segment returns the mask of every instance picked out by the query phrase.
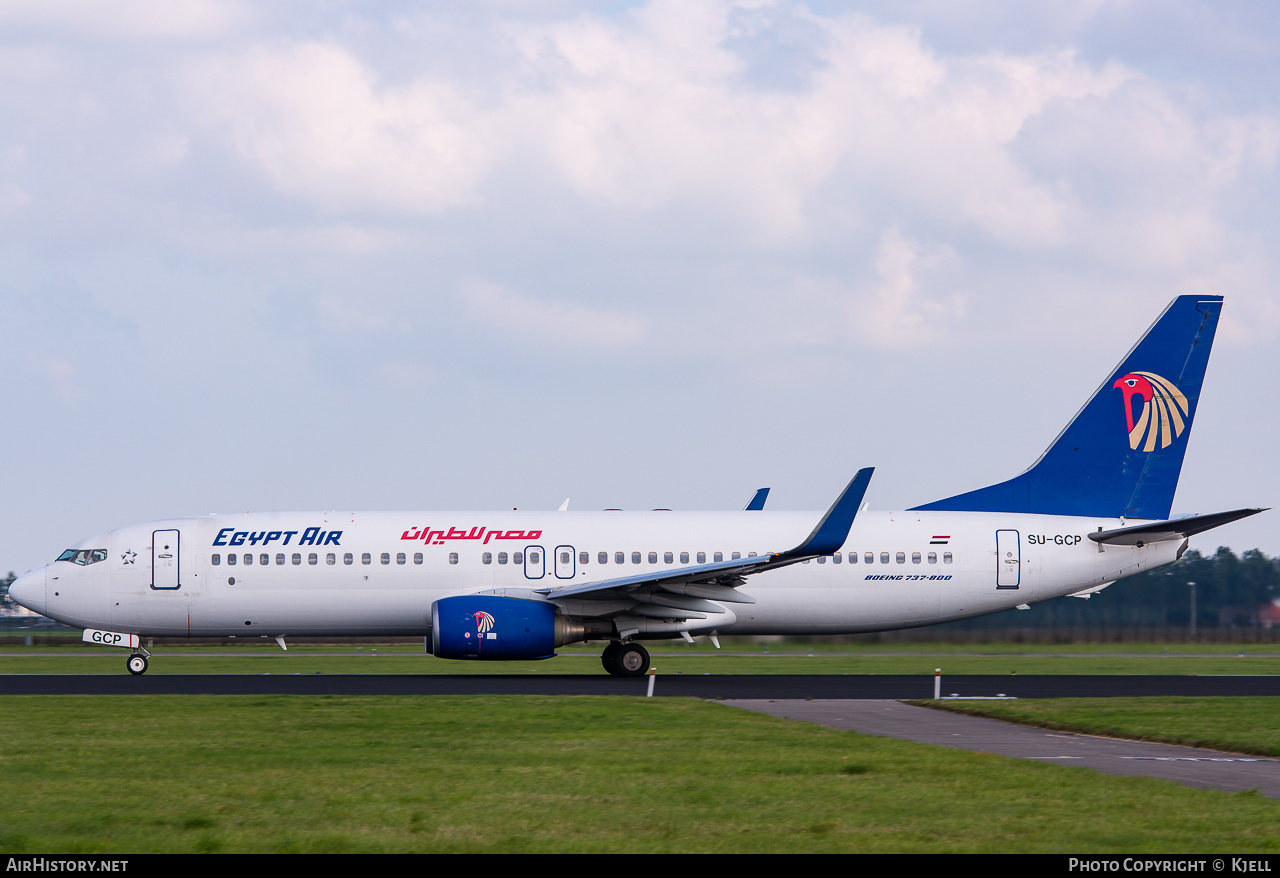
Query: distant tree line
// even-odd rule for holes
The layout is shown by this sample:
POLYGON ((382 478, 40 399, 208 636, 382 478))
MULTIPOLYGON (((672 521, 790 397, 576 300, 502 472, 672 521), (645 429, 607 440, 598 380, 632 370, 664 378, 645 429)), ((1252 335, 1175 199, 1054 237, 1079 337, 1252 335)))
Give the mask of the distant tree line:
POLYGON ((1273 603, 1280 598, 1280 557, 1270 558, 1257 549, 1249 550, 1238 556, 1227 547, 1219 547, 1213 555, 1203 555, 1194 549, 1186 552, 1180 561, 1120 580, 1088 599, 1062 598, 1037 604, 1024 611, 1013 610, 933 628, 955 630, 1046 629, 1065 630, 1147 629, 1208 635, 1226 629, 1280 629, 1280 609, 1273 603))
POLYGON ((0 577, 0 612, 13 610, 18 607, 10 598, 8 592, 9 587, 16 578, 15 572, 10 571, 6 577, 0 577))

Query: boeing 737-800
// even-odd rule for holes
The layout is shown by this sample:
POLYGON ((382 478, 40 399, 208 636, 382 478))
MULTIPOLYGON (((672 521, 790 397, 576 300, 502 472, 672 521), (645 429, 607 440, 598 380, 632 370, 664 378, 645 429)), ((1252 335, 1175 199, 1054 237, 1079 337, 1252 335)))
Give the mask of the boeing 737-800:
POLYGON ((562 644, 604 641, 603 665, 612 675, 637 676, 647 671, 650 657, 639 641, 722 634, 831 635, 914 627, 971 617, 1069 595, 1087 596, 1124 577, 1175 561, 1195 534, 1263 510, 1253 509, 1169 518, 1221 308, 1222 297, 1183 296, 1174 300, 1033 466, 1009 481, 898 512, 863 510, 871 469, 860 470, 825 514, 763 511, 763 491, 740 512, 332 512, 223 515, 159 521, 126 527, 88 539, 11 584, 10 597, 33 611, 85 630, 85 640, 131 648, 127 669, 138 675, 148 667, 144 636, 222 637, 285 636, 424 636, 433 655, 454 660, 549 659, 562 644))

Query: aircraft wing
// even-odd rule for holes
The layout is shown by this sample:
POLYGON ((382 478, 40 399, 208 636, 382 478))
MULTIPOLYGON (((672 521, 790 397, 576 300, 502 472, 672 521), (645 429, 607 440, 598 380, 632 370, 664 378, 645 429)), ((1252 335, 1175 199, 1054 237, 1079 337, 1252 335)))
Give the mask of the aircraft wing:
POLYGON ((858 472, 810 534, 801 544, 789 550, 696 566, 675 568, 563 587, 536 590, 553 602, 570 599, 609 602, 639 602, 629 612, 664 618, 706 618, 708 613, 721 614, 726 611, 712 601, 754 604, 754 599, 736 589, 748 576, 833 553, 843 546, 870 481, 874 468, 865 468, 858 472))
POLYGON ((1183 539, 1211 529, 1267 510, 1262 508, 1249 508, 1211 514, 1197 515, 1145 524, 1100 531, 1087 534, 1088 538, 1100 544, 1140 546, 1146 543, 1183 539))

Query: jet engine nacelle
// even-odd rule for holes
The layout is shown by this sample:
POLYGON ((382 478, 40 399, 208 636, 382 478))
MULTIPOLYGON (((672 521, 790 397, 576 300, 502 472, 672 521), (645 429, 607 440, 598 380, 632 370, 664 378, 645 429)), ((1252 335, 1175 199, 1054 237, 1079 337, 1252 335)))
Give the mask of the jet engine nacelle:
POLYGON ((557 614, 557 606, 546 601, 488 595, 465 595, 436 600, 432 607, 432 654, 438 657, 453 659, 514 660, 542 659, 552 657, 557 646, 580 639, 581 625, 557 614))

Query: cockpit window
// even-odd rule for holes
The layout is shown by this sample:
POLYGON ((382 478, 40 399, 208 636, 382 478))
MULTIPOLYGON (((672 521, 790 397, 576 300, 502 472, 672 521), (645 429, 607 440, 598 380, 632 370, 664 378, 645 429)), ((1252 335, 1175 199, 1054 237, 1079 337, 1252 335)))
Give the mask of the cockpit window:
POLYGON ((68 561, 81 566, 87 566, 107 559, 108 553, 106 549, 67 549, 55 560, 60 561, 68 561))

